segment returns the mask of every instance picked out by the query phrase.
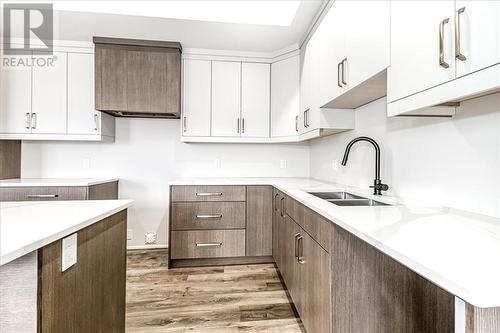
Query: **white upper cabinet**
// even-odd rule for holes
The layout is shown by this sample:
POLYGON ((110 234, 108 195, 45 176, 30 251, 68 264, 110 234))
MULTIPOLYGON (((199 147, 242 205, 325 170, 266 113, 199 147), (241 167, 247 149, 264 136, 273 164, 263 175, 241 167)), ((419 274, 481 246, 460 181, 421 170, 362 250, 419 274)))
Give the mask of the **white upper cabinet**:
POLYGON ((300 57, 297 55, 271 64, 271 137, 275 138, 280 137, 292 137, 298 135, 298 118, 300 97, 299 86, 299 77, 300 57))
POLYGON ((270 64, 262 63, 242 63, 241 72, 241 120, 240 131, 242 137, 269 137, 270 133, 270 64))
MULTIPOLYGON (((342 16, 345 28, 344 36, 346 40, 345 42, 344 81, 342 83, 347 89, 351 89, 382 71, 386 69, 389 65, 390 16, 390 1, 340 1, 339 8, 340 15, 342 16)), ((338 17, 338 21, 342 21, 338 17)))
POLYGON ((241 130, 240 102, 241 100, 241 62, 212 61, 212 135, 226 137, 239 137, 241 130))
MULTIPOLYGON (((35 140, 111 141, 115 139, 115 124, 114 117, 106 114, 102 114, 94 109, 94 59, 93 46, 86 43, 78 43, 63 41, 55 41, 53 54, 34 54, 35 66, 17 67, 12 69, 2 66, 1 70, 0 113, 0 139, 35 140)), ((33 56, 30 52, 25 56, 33 56)))
POLYGON ((67 123, 66 113, 67 93, 67 53, 63 52, 54 52, 56 59, 51 67, 33 67, 32 82, 32 110, 31 119, 32 133, 49 134, 65 134, 67 123))
POLYGON ((457 32, 456 66, 457 78, 487 67, 493 65, 500 63, 500 1, 481 1, 461 0, 456 2, 456 12, 457 32))
POLYGON ((68 53, 68 107, 68 134, 80 134, 85 135, 98 134, 101 114, 94 109, 94 55, 89 53, 68 53))
POLYGON ((388 102, 393 101, 455 79, 455 37, 454 33, 455 15, 455 1, 391 1, 391 65, 389 70, 388 93, 388 102))
MULTIPOLYGON (((31 113, 31 78, 32 72, 31 67, 15 68, 9 68, 5 66, 0 66, 1 70, 0 75, 0 133, 10 134, 21 133, 31 133, 31 127, 30 123, 31 113)), ((32 53, 26 53, 28 57, 32 53)))
POLYGON ((210 118, 211 98, 212 70, 212 62, 209 60, 199 60, 185 59, 183 62, 183 98, 182 131, 183 136, 210 136, 210 118))

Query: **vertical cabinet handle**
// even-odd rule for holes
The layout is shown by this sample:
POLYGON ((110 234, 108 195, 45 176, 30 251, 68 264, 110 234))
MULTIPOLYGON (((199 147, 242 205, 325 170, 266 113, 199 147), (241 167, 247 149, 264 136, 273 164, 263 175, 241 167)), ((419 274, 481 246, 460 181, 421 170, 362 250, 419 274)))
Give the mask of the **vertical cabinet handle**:
POLYGON ((341 63, 342 65, 342 77, 341 75, 342 80, 341 80, 343 85, 347 85, 347 82, 345 76, 347 60, 347 58, 344 58, 341 63))
POLYGON ((460 21, 461 14, 465 12, 465 7, 461 7, 463 8, 458 9, 455 22, 456 25, 455 30, 455 55, 456 59, 458 59, 464 62, 467 58, 461 53, 461 19, 460 21))
POLYGON ((303 264, 305 263, 303 251, 303 236, 299 235, 301 236, 297 237, 297 260, 299 264, 303 264))
POLYGON ((97 131, 98 129, 98 115, 96 112, 94 115, 94 130, 97 131))
POLYGON ((444 25, 450 22, 448 17, 440 22, 439 29, 439 65, 444 68, 449 68, 449 63, 445 62, 444 53, 444 25))
POLYGON ((338 86, 341 87, 342 87, 342 84, 340 80, 342 68, 342 62, 339 62, 338 65, 337 82, 338 86))
POLYGON ((304 126, 305 128, 309 127, 309 109, 308 109, 303 112, 303 120, 304 126))
POLYGON ((298 116, 299 115, 295 116, 295 129, 297 133, 299 131, 298 126, 298 116))
POLYGON ((186 125, 187 121, 187 117, 185 116, 184 115, 182 124, 183 132, 185 133, 187 129, 186 125))
POLYGON ((279 195, 279 193, 276 193, 274 197, 274 201, 273 199, 274 205, 274 210, 275 212, 278 211, 278 206, 276 200, 279 195))
POLYGON ((286 198, 282 197, 280 200, 280 206, 281 210, 280 215, 282 217, 284 217, 284 199, 286 198))
POLYGON ((241 133, 245 133, 245 118, 241 118, 241 133))
POLYGON ((297 242, 298 244, 298 237, 302 235, 300 233, 296 233, 298 234, 295 234, 294 239, 294 256, 297 261, 299 260, 299 256, 298 247, 297 242))
POLYGON ((31 116, 31 127, 32 129, 36 129, 37 123, 37 115, 36 113, 32 113, 31 116))
POLYGON ((240 133, 240 118, 237 118, 237 133, 240 133))
POLYGON ((26 129, 30 129, 31 125, 31 120, 30 122, 31 118, 30 113, 25 113, 25 127, 26 129))

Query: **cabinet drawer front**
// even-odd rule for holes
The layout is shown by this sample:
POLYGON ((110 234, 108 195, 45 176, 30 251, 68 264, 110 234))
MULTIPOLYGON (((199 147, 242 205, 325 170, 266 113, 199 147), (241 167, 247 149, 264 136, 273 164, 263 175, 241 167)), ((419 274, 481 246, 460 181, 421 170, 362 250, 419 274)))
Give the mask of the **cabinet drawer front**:
POLYGON ((206 229, 212 230, 215 229, 245 229, 245 202, 179 202, 172 204, 172 230, 183 230, 206 229))
POLYGON ((246 186, 172 186, 172 202, 193 201, 246 201, 246 186))
POLYGON ((207 258, 228 257, 236 257, 245 256, 245 230, 212 230, 208 231, 172 231, 171 236, 171 259, 177 259, 207 258))
POLYGON ((87 187, 9 187, 5 188, 0 188, 0 201, 41 201, 64 200, 87 200, 87 187))
POLYGON ((287 215, 289 216, 298 224, 317 242, 326 250, 329 252, 330 248, 331 235, 333 228, 331 223, 316 213, 295 200, 288 197, 285 200, 285 210, 287 215))

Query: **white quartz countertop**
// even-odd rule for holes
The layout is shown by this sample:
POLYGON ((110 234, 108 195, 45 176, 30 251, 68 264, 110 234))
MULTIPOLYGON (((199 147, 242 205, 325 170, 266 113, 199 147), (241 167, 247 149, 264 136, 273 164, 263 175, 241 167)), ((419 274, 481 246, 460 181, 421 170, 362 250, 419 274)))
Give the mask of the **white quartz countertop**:
POLYGON ((117 178, 17 178, 15 179, 8 179, 0 180, 0 187, 46 187, 50 186, 59 187, 69 186, 73 187, 82 186, 90 186, 105 183, 111 182, 120 180, 117 178))
POLYGON ((0 202, 0 266, 67 236, 129 207, 133 204, 132 200, 83 200, 81 201, 53 201, 47 202, 43 201, 31 202, 0 202))
POLYGON ((402 199, 385 196, 373 196, 369 189, 362 190, 305 178, 191 178, 175 180, 169 185, 272 185, 341 227, 355 235, 442 288, 471 304, 478 307, 500 307, 500 219, 443 207, 427 207, 421 204, 404 203, 402 199), (344 191, 385 202, 395 204, 391 206, 364 206, 352 207, 338 206, 323 200, 307 192, 344 191))

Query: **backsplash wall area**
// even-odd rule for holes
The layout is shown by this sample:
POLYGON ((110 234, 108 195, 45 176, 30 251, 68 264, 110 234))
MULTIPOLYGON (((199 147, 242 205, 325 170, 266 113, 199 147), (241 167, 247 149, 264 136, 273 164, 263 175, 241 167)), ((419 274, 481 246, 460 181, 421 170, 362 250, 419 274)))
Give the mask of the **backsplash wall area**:
POLYGON ((356 110, 356 130, 311 141, 310 164, 311 177, 324 180, 365 188, 372 184, 374 177, 374 150, 370 144, 361 142, 352 147, 347 167, 340 166, 347 143, 356 136, 369 136, 375 139, 381 147, 381 180, 390 186, 389 194, 411 199, 423 200, 433 203, 500 217, 500 93, 464 102, 457 110, 457 115, 452 119, 406 118, 386 118, 385 98, 378 100, 356 110))
POLYGON ((297 144, 190 144, 180 143, 180 121, 176 120, 116 118, 116 143, 54 142, 23 142, 22 157, 22 177, 57 177, 61 178, 104 177, 120 177, 119 190, 120 198, 135 199, 135 204, 129 211, 128 227, 133 229, 133 240, 129 242, 129 246, 144 246, 144 232, 158 232, 158 244, 165 245, 168 213, 168 182, 174 178, 203 176, 214 177, 254 177, 270 176, 283 177, 309 177, 309 143, 297 144), (280 168, 281 160, 286 160, 286 169, 280 168), (90 168, 86 167, 85 159, 89 160, 90 168), (220 167, 216 166, 215 160, 220 160, 220 167))

